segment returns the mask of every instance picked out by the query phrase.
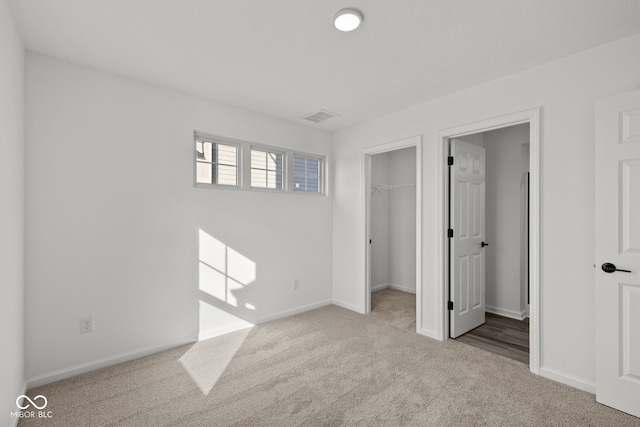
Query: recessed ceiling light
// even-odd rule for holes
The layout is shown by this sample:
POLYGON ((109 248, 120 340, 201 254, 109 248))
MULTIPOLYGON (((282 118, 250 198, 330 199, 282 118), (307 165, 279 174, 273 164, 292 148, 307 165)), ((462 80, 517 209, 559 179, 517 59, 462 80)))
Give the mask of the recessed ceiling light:
POLYGON ((363 16, 362 12, 352 8, 346 8, 339 11, 336 15, 334 19, 334 26, 340 31, 347 32, 352 31, 358 28, 363 20, 363 16))

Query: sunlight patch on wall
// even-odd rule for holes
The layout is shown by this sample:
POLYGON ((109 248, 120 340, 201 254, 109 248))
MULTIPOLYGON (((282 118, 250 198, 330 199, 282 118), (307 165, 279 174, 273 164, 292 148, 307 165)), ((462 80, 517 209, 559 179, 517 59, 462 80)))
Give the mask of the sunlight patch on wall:
POLYGON ((198 287, 200 291, 199 312, 199 330, 198 337, 199 341, 216 337, 254 325, 240 317, 245 313, 253 313, 256 309, 255 301, 248 300, 246 287, 256 281, 256 263, 200 228, 198 237, 199 251, 199 272, 198 287))
POLYGON ((256 280, 256 263, 212 236, 200 228, 199 233, 199 289, 217 299, 235 307, 239 307, 238 295, 244 288, 256 280))
POLYGON ((224 310, 207 303, 201 300, 199 302, 199 329, 198 340, 200 341, 208 339, 232 332, 249 327, 254 326, 254 324, 244 320, 224 310))

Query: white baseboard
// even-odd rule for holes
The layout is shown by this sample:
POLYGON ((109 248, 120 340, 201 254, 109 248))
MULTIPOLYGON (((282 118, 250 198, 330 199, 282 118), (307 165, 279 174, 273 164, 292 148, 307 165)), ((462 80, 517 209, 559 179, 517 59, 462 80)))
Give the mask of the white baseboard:
POLYGON ((596 391, 596 387, 594 383, 575 377, 565 374, 559 372, 548 368, 540 367, 540 376, 544 377, 563 384, 594 394, 596 391))
POLYGON ((329 305, 330 305, 334 302, 331 300, 325 300, 319 302, 306 305, 298 307, 293 309, 287 310, 267 316, 259 319, 256 324, 266 323, 271 321, 301 313, 329 305))
POLYGON ((384 284, 382 284, 376 285, 371 287, 371 292, 375 292, 381 290, 386 289, 390 287, 390 284, 388 283, 384 284))
POLYGON ((198 341, 209 339, 229 333, 248 328, 260 324, 312 310, 318 308, 332 304, 332 300, 325 300, 320 302, 309 304, 263 317, 253 322, 243 321, 239 323, 221 328, 208 330, 209 331, 200 332, 198 336, 198 341))
POLYGON ((249 328, 255 325, 249 322, 248 322, 244 322, 224 327, 225 328, 212 329, 205 331, 200 331, 196 340, 201 341, 206 340, 212 338, 230 333, 244 329, 249 328))
POLYGON ((333 300, 332 303, 337 306, 344 308, 348 310, 356 312, 360 314, 364 314, 364 311, 358 307, 355 306, 338 300, 333 300))
POLYGON ((391 283, 390 285, 389 283, 389 288, 405 292, 413 294, 416 294, 416 289, 414 288, 409 287, 401 285, 391 283))
MULTIPOLYGON (((25 386, 25 390, 82 374, 136 359, 171 349, 182 345, 189 344, 247 328, 253 325, 249 322, 242 322, 227 327, 200 332, 199 334, 178 339, 162 344, 128 352, 119 354, 109 357, 39 375, 28 380, 25 386)), ((319 302, 306 305, 292 309, 266 316, 258 320, 256 324, 264 323, 304 312, 332 304, 333 300, 326 300, 319 302)))
POLYGON ((485 311, 494 314, 518 320, 523 320, 526 314, 525 311, 515 311, 498 307, 495 307, 487 305, 485 307, 485 311))
MULTIPOLYGON (((27 383, 25 382, 23 382, 20 394, 19 393, 16 397, 17 400, 17 397, 22 395, 26 395, 27 389, 27 383)), ((17 427, 20 420, 20 418, 18 417, 11 417, 13 421, 13 427, 17 427)), ((19 409, 18 410, 17 406, 15 410, 18 411, 19 409)))
POLYGON ((385 283, 387 284, 382 284, 374 286, 371 289, 372 292, 374 292, 389 288, 409 293, 416 294, 416 290, 413 288, 405 286, 392 283, 385 283))
POLYGON ((442 341, 443 341, 439 336, 439 334, 435 331, 422 328, 421 330, 420 328, 419 334, 435 340, 442 341))
MULTIPOLYGON (((196 342, 241 330, 252 326, 251 322, 242 322, 227 327, 200 332, 199 334, 178 339, 162 344, 128 352, 86 363, 62 369, 37 376, 29 379, 25 384, 25 390, 58 381, 78 375, 137 359, 187 344, 191 344, 196 342)), ((353 311, 359 311, 346 304, 340 304, 330 300, 326 300, 315 303, 306 305, 266 316, 259 319, 256 324, 264 323, 312 310, 332 304, 336 304, 353 311)))
POLYGON ((187 337, 170 341, 166 343, 128 352, 122 353, 109 357, 43 374, 32 378, 27 381, 27 388, 29 389, 96 370, 143 357, 171 349, 183 345, 197 342, 197 335, 192 335, 187 337))

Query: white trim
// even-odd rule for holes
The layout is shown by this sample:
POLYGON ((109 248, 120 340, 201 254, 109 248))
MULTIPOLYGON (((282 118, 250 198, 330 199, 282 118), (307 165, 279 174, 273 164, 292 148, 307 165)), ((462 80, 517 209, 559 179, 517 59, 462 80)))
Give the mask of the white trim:
POLYGON ((418 331, 419 334, 427 337, 432 339, 441 341, 438 336, 438 331, 427 329, 421 328, 419 332, 418 331))
POLYGON ((288 148, 263 144, 255 142, 236 139, 224 136, 209 134, 205 132, 193 130, 193 142, 199 139, 211 142, 237 146, 237 185, 229 185, 197 182, 196 160, 196 149, 193 150, 193 188, 216 189, 257 192, 265 192, 275 194, 303 194, 317 196, 328 196, 329 174, 327 155, 306 152, 288 148), (251 152, 254 149, 261 152, 283 154, 283 188, 277 189, 251 186, 251 152), (293 156, 303 157, 320 161, 320 171, 319 192, 294 191, 293 186, 294 179, 293 174, 293 156))
MULTIPOLYGON (((122 353, 90 362, 58 370, 31 378, 25 383, 24 390, 29 389, 89 372, 154 354, 184 345, 193 343, 218 336, 255 326, 249 322, 235 324, 225 328, 216 329, 203 332, 167 342, 166 343, 128 352, 122 353)), ((331 300, 325 300, 320 302, 310 304, 277 313, 261 318, 256 324, 264 323, 330 305, 335 302, 331 300)))
POLYGON ((263 317, 256 322, 256 324, 260 324, 265 323, 286 317, 312 310, 333 304, 333 301, 329 299, 314 303, 287 310, 263 317))
POLYGON ((415 144, 416 154, 416 232, 416 286, 415 290, 416 296, 416 333, 423 334, 423 315, 422 294, 423 280, 422 267, 423 229, 422 231, 423 215, 422 196, 423 166, 422 137, 419 137, 415 144))
POLYGON ((198 341, 201 341, 219 336, 229 333, 255 326, 255 325, 265 323, 286 317, 301 313, 332 304, 332 300, 325 300, 319 302, 310 304, 287 310, 269 315, 259 319, 253 323, 246 321, 241 321, 235 324, 217 329, 212 329, 205 331, 201 331, 198 335, 198 341))
POLYGON ((228 326, 220 328, 215 329, 211 329, 204 331, 200 331, 197 336, 197 341, 202 341, 213 338, 230 333, 248 328, 255 326, 255 325, 249 322, 243 321, 243 322, 228 326))
MULTIPOLYGON (((17 397, 22 395, 26 395, 28 389, 27 384, 26 382, 23 382, 21 389, 21 390, 17 396, 16 397, 17 400, 17 397)), ((11 417, 13 420, 13 427, 17 427, 19 423, 20 419, 19 417, 11 417)), ((16 406, 16 411, 20 410, 17 407, 16 406)))
POLYGON ((371 195, 370 190, 371 184, 371 156, 405 148, 415 147, 416 153, 416 219, 416 303, 416 332, 422 335, 422 288, 423 284, 422 273, 422 247, 423 243, 422 226, 422 135, 414 136, 362 149, 362 160, 363 186, 362 190, 363 198, 363 211, 365 228, 363 242, 365 246, 364 268, 365 272, 364 295, 364 314, 369 313, 371 309, 371 279, 370 274, 371 254, 369 241, 370 231, 370 203, 371 195))
POLYGON ((526 311, 516 311, 498 307, 491 306, 489 305, 485 305, 485 311, 494 314, 501 316, 518 320, 524 320, 526 316, 526 311))
MULTIPOLYGON (((248 150, 248 171, 249 173, 247 186, 249 190, 255 190, 279 192, 290 192, 289 183, 289 176, 291 173, 288 152, 281 149, 271 148, 259 144, 249 143, 248 150), (277 170, 268 169, 268 162, 265 160, 266 169, 258 168, 254 168, 252 161, 254 151, 266 154, 265 159, 269 154, 282 155, 282 169, 281 176, 282 188, 271 188, 258 186, 254 187, 251 182, 252 170, 264 171, 266 179, 268 180, 268 172, 277 172, 277 170)), ((267 183, 265 180, 265 186, 267 183)))
POLYGON ((364 222, 365 226, 364 235, 365 250, 364 269, 365 267, 364 275, 365 281, 364 285, 365 289, 364 302, 364 314, 370 313, 371 309, 371 252, 370 248, 371 244, 369 240, 371 235, 371 197, 370 188, 372 183, 371 172, 372 156, 363 152, 362 154, 363 180, 363 186, 362 190, 364 211, 364 222))
POLYGON ((333 299, 332 304, 345 309, 361 314, 364 314, 363 310, 360 308, 348 303, 333 299))
POLYGON ((29 389, 82 374, 136 359, 154 354, 187 344, 191 344, 197 342, 197 335, 191 335, 161 344, 123 353, 70 367, 61 369, 48 373, 42 374, 32 378, 27 381, 27 388, 29 389))
POLYGON ((400 291, 413 294, 416 294, 416 289, 409 287, 401 285, 390 283, 385 283, 387 284, 382 284, 374 286, 372 286, 371 291, 372 293, 375 292, 385 289, 389 288, 400 291))
MULTIPOLYGON (((195 130, 193 132, 193 140, 194 144, 193 149, 193 182, 195 188, 202 187, 214 188, 231 189, 237 190, 242 188, 241 163, 242 165, 241 151, 243 142, 235 139, 208 134, 195 130), (236 148, 236 185, 221 184, 215 183, 201 183, 197 182, 197 166, 198 160, 196 156, 196 150, 195 143, 199 140, 215 144, 220 143, 224 145, 235 146, 236 148)), ((213 164, 210 162, 203 162, 206 163, 213 164)))
POLYGON ((389 288, 408 293, 415 294, 417 290, 413 288, 401 285, 390 283, 389 286, 389 288))
POLYGON ((314 195, 325 195, 324 183, 325 169, 324 164, 326 161, 325 156, 314 155, 296 151, 291 151, 287 153, 290 158, 288 162, 291 166, 291 172, 289 175, 290 180, 289 185, 292 193, 314 195), (318 161, 319 168, 318 169, 318 187, 319 191, 315 192, 296 190, 295 187, 295 161, 296 157, 305 159, 318 161))
POLYGON ((372 293, 375 292, 389 288, 391 284, 390 283, 386 283, 384 284, 376 285, 371 287, 371 291, 372 293))
POLYGON ((541 210, 540 199, 541 167, 540 163, 541 143, 541 108, 530 109, 438 131, 436 172, 437 180, 437 199, 440 207, 437 211, 438 219, 435 225, 435 235, 441 238, 440 243, 437 248, 436 257, 439 267, 437 271, 437 279, 440 284, 437 289, 437 303, 435 307, 439 340, 448 340, 449 330, 448 310, 445 310, 449 296, 447 286, 448 275, 447 264, 448 239, 446 235, 448 208, 446 197, 447 175, 446 162, 448 154, 446 148, 450 138, 458 137, 526 123, 530 123, 530 237, 529 241, 530 267, 529 274, 530 284, 530 370, 535 374, 540 374, 541 337, 540 282, 540 214, 541 210))
POLYGON ((592 394, 596 394, 596 384, 576 377, 565 374, 559 372, 545 367, 541 367, 539 374, 543 377, 587 392, 592 394))

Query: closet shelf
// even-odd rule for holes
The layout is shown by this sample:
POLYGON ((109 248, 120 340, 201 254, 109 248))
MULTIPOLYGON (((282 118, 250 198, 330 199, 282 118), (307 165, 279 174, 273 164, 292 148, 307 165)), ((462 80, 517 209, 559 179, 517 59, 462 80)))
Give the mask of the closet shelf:
POLYGON ((372 195, 381 190, 393 190, 405 188, 416 188, 416 184, 405 184, 399 185, 377 184, 372 184, 372 191, 371 193, 372 195))

